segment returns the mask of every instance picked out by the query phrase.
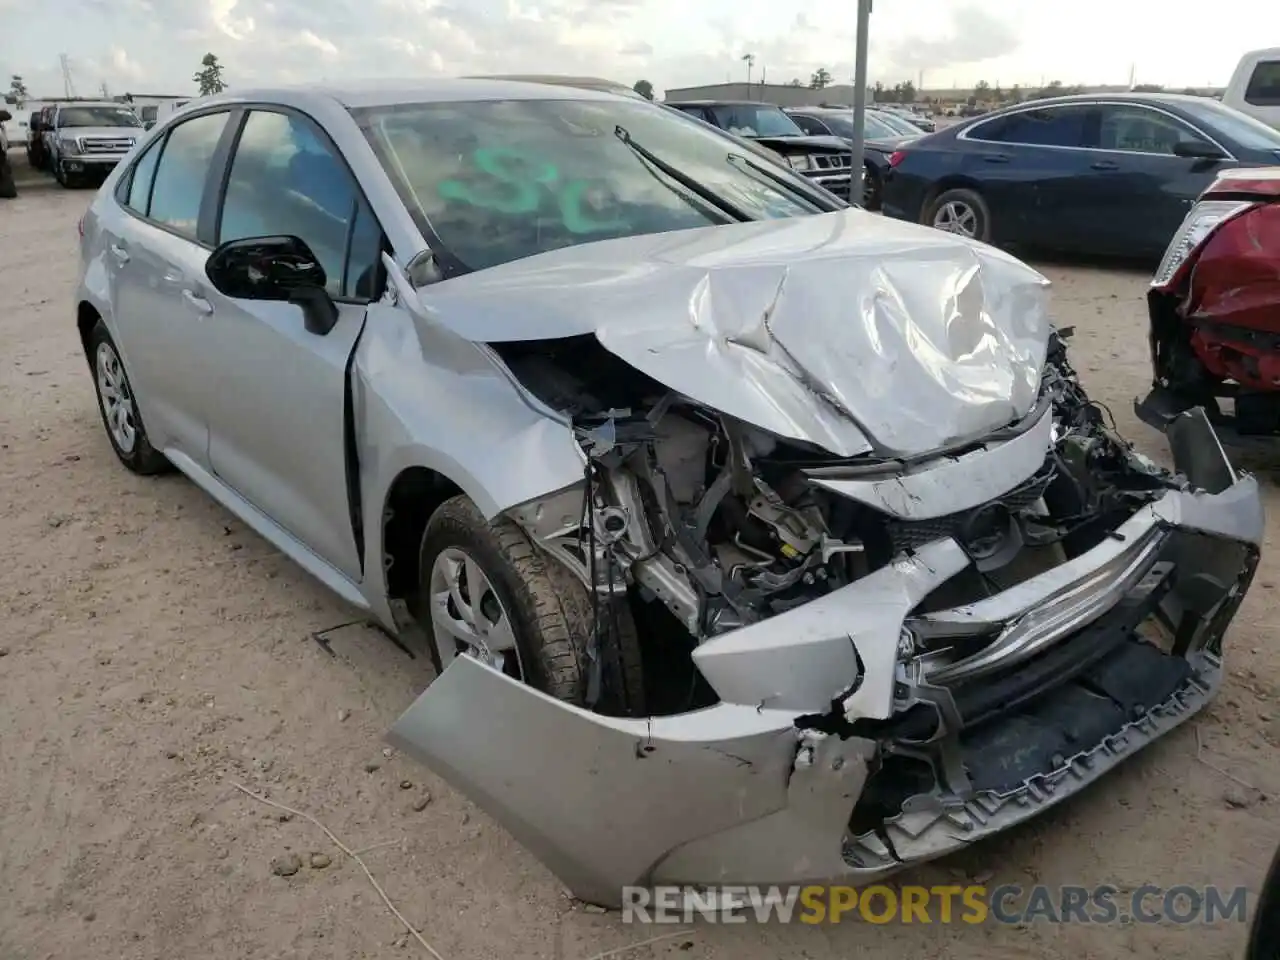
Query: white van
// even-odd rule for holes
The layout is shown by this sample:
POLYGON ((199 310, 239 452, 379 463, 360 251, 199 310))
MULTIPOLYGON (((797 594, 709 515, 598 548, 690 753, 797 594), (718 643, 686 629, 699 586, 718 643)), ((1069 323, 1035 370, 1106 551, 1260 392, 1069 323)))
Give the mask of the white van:
POLYGON ((1222 98, 1222 102, 1275 127, 1280 129, 1280 47, 1248 52, 1241 59, 1222 98))

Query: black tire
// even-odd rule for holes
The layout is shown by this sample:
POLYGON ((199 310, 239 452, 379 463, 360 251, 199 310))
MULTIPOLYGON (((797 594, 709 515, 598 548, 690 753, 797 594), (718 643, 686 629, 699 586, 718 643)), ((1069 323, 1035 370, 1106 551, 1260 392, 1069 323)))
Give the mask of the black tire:
MULTIPOLYGON (((524 682, 549 695, 581 707, 587 702, 588 650, 595 624, 589 590, 568 569, 539 550, 517 524, 503 517, 488 522, 470 499, 461 494, 443 503, 429 520, 420 545, 419 588, 412 610, 431 640, 431 656, 438 672, 443 663, 430 614, 430 576, 437 557, 448 548, 460 550, 479 565, 512 622, 524 682)), ((603 652, 603 694, 597 708, 604 713, 642 715, 644 691, 639 648, 634 621, 624 601, 617 610, 621 658, 603 652), (621 693, 625 677, 626 694, 621 693)), ((608 616, 608 608, 602 604, 601 617, 608 616)))
POLYGON ((980 194, 973 190, 965 188, 956 188, 943 191, 926 206, 922 220, 924 224, 944 229, 938 225, 939 214, 949 205, 954 205, 958 208, 966 208, 972 212, 976 222, 972 233, 963 234, 977 240, 990 243, 992 233, 992 220, 988 205, 980 194))
POLYGON ((128 377, 115 345, 105 325, 99 320, 91 331, 88 343, 88 357, 100 414, 107 437, 118 458, 131 471, 140 475, 153 475, 168 471, 171 467, 167 459, 150 444, 128 377), (115 357, 121 373, 125 390, 127 407, 135 438, 131 449, 125 449, 115 436, 108 418, 107 404, 104 399, 102 381, 99 371, 99 353, 105 347, 115 357))
POLYGON ((1256 901, 1250 937, 1244 960, 1280 960, 1280 850, 1277 850, 1256 901))
POLYGON ((0 199, 12 199, 18 196, 14 173, 11 165, 6 157, 0 157, 0 199))
POLYGON ((867 211, 878 211, 881 206, 881 197, 883 186, 879 173, 870 163, 865 165, 867 179, 862 195, 862 204, 867 211))

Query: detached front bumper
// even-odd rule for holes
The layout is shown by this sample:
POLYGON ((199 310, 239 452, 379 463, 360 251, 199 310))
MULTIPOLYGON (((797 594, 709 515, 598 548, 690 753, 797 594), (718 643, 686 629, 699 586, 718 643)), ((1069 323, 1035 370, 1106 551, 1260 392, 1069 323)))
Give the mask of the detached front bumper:
POLYGON ((1221 640, 1253 576, 1264 520, 1256 480, 1236 476, 1202 417, 1188 428, 1179 464, 1198 490, 1168 490, 1093 549, 988 599, 965 607, 916 613, 919 602, 969 563, 962 549, 947 537, 817 601, 703 644, 694 659, 722 700, 714 707, 675 716, 636 720, 597 716, 523 686, 471 657, 458 657, 394 724, 388 740, 450 781, 491 814, 583 900, 618 906, 623 885, 865 882, 949 853, 1033 816, 1072 794, 1197 712, 1214 694, 1222 678, 1221 640), (916 644, 920 636, 993 637, 970 656, 941 662, 916 644))

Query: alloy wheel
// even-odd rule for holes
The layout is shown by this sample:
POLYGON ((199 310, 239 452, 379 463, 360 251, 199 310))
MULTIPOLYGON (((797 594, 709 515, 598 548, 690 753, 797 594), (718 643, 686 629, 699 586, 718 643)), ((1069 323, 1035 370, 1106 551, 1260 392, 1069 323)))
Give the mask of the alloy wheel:
POLYGON ((430 611, 442 668, 446 667, 459 654, 468 653, 515 679, 523 679, 525 675, 515 636, 513 621, 486 574, 476 560, 461 549, 449 547, 441 551, 433 562, 429 581, 430 611))
POLYGON ((119 451, 127 456, 133 453, 138 435, 133 396, 122 364, 111 343, 99 343, 96 353, 96 379, 105 419, 111 436, 119 451))
POLYGON ((968 204, 961 201, 949 201, 939 207, 934 216, 932 225, 940 230, 974 239, 978 234, 979 220, 977 212, 968 204))

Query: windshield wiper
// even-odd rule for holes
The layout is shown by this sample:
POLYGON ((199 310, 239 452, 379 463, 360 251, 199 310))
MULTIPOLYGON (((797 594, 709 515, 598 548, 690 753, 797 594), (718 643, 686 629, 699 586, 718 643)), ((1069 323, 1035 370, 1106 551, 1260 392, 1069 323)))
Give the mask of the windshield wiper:
MULTIPOLYGON (((749 176, 753 172, 759 176, 752 179, 764 178, 773 186, 783 189, 793 197, 797 197, 810 206, 816 206, 814 197, 806 190, 782 177, 765 166, 744 155, 729 152, 726 157, 726 161, 735 166, 744 165, 749 176)), ((817 211, 822 212, 820 206, 817 211)), ((841 199, 836 197, 837 202, 841 199)))
POLYGON ((739 222, 747 222, 756 219, 735 204, 699 183, 659 157, 635 141, 624 127, 618 124, 615 128, 615 135, 620 141, 648 163, 701 199, 739 222))

